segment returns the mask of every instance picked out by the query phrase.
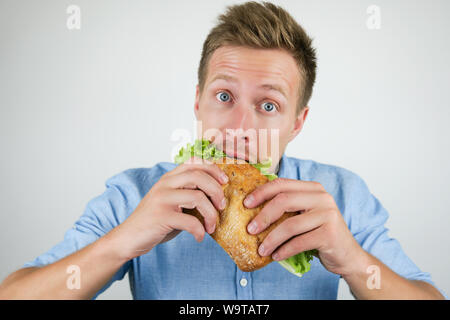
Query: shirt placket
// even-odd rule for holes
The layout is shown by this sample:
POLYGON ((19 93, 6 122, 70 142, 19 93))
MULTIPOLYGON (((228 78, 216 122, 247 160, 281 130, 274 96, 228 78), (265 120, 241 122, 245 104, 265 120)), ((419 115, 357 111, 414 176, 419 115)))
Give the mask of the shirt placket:
POLYGON ((253 299, 252 282, 252 272, 244 272, 237 268, 236 277, 235 282, 236 280, 237 294, 237 299, 242 300, 248 300, 253 299))

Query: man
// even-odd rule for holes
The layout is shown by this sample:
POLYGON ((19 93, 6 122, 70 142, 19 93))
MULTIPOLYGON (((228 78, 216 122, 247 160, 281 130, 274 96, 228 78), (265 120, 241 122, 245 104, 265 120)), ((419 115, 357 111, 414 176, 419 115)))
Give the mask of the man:
MULTIPOLYGON (((249 130, 277 129, 278 158, 271 154, 274 163, 271 169, 280 177, 252 191, 244 202, 249 209, 265 201, 270 201, 248 226, 248 233, 258 234, 286 212, 303 210, 302 214, 289 218, 272 231, 259 247, 259 254, 281 260, 305 250, 318 249, 318 259, 313 260, 311 270, 301 278, 297 278, 275 263, 253 272, 242 272, 214 240, 204 234, 214 232, 217 212, 227 204, 220 186, 228 180, 217 166, 206 163, 190 163, 179 165, 162 162, 149 169, 129 169, 107 180, 105 192, 89 202, 84 213, 61 242, 5 279, 0 288, 0 298, 50 298, 83 299, 94 298, 129 271, 132 294, 135 299, 336 299, 340 276, 344 278, 357 299, 440 299, 444 297, 434 285, 429 274, 421 271, 405 254, 396 240, 388 237, 384 224, 389 215, 359 176, 345 169, 308 160, 301 160, 283 155, 287 144, 299 134, 307 117, 316 71, 316 58, 311 39, 287 12, 273 4, 249 2, 228 8, 205 41, 199 68, 194 111, 204 130, 216 129, 215 142, 235 140, 249 144, 249 130), (69 290, 66 270, 73 266, 80 274, 79 290, 69 290), (182 213, 182 208, 196 206, 205 219, 204 227, 196 217, 182 213), (375 276, 375 286, 368 285, 368 277, 375 276), (229 132, 240 132, 232 137, 229 132)), ((227 153, 249 160, 250 150, 242 153, 226 149, 227 153)), ((263 146, 271 150, 272 144, 263 146)))

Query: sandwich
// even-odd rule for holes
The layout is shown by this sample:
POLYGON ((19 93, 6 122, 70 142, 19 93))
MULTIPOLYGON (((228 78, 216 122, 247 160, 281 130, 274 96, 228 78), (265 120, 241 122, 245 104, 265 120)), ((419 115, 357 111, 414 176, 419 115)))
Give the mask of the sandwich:
MULTIPOLYGON (((266 236, 284 220, 300 213, 296 212, 286 212, 280 218, 259 234, 254 235, 247 233, 247 225, 263 208, 267 201, 254 208, 246 208, 243 204, 244 198, 259 186, 277 178, 275 174, 269 172, 272 162, 270 158, 265 162, 252 164, 240 159, 231 158, 208 140, 195 140, 194 144, 188 143, 186 147, 181 149, 175 157, 175 163, 180 164, 194 156, 213 162, 226 173, 229 179, 228 183, 221 185, 228 203, 224 209, 220 210, 215 230, 210 236, 224 249, 240 270, 247 272, 254 271, 264 267, 274 261, 270 256, 263 257, 259 255, 258 248, 266 236)), ((305 273, 309 271, 311 266, 310 262, 317 253, 316 249, 297 254, 278 263, 290 272, 300 277, 305 273)), ((198 212, 196 208, 190 209, 183 208, 183 212, 195 216, 204 224, 203 216, 198 212)))

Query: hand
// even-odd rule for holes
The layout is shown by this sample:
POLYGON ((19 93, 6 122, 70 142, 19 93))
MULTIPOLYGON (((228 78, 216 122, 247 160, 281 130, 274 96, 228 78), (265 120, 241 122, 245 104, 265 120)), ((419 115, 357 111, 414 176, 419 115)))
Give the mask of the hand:
POLYGON ((163 175, 153 186, 141 201, 132 214, 121 224, 113 230, 114 244, 119 245, 120 250, 127 261, 148 252, 156 245, 172 239, 183 230, 192 234, 198 242, 203 241, 206 226, 208 233, 214 233, 215 225, 218 220, 218 210, 224 210, 226 202, 221 185, 228 182, 228 177, 215 163, 198 158, 193 158, 163 175), (193 208, 195 207, 205 219, 205 227, 202 224, 198 218, 182 212, 182 208, 193 208))
POLYGON ((259 255, 264 256, 272 255, 273 259, 278 261, 308 250, 317 249, 320 261, 328 271, 338 274, 343 275, 353 272, 356 268, 357 262, 363 258, 364 251, 353 237, 344 220, 332 196, 326 192, 320 183, 312 181, 303 181, 291 179, 277 178, 257 188, 245 198, 244 205, 248 208, 253 208, 268 200, 264 207, 254 219, 248 224, 248 232, 252 234, 260 233, 277 220, 286 212, 293 212, 302 211, 297 215, 289 218, 282 222, 268 234, 259 248, 259 255))

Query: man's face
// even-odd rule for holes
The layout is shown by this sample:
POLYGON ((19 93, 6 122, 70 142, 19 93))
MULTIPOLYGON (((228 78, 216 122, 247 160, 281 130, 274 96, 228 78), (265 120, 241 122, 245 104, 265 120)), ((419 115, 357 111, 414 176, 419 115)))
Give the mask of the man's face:
POLYGON ((216 50, 211 57, 208 67, 208 72, 203 90, 200 94, 198 84, 194 109, 197 120, 202 123, 198 133, 204 138, 210 140, 230 156, 247 160, 252 163, 271 157, 273 162, 271 170, 275 172, 280 159, 287 145, 301 130, 309 109, 305 107, 300 114, 296 115, 296 111, 299 95, 300 75, 297 65, 293 57, 286 51, 279 49, 256 49, 238 46, 224 46, 216 50))

